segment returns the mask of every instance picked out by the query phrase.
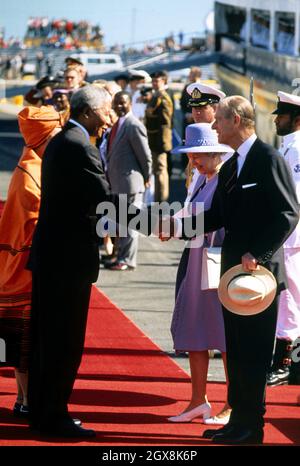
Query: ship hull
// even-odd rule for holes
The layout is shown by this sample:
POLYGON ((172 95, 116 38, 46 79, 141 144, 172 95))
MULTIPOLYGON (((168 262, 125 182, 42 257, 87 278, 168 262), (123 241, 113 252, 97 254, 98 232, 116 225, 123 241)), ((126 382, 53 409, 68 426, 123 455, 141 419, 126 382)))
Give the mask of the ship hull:
MULTIPOLYGON (((254 95, 255 107, 256 127, 256 131, 259 137, 270 144, 274 145, 278 145, 278 138, 275 131, 274 118, 272 113, 276 107, 277 98, 276 94, 267 90, 267 86, 259 81, 254 80, 254 95)), ((248 99, 250 95, 250 77, 238 73, 220 65, 215 65, 217 77, 221 85, 221 89, 228 95, 241 95, 248 99)))

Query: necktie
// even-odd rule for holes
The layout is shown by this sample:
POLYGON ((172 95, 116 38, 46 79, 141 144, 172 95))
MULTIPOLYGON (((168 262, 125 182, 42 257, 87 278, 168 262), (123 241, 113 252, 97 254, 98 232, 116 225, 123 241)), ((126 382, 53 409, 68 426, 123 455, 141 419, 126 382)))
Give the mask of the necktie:
POLYGON ((119 120, 113 125, 110 135, 108 145, 108 150, 109 152, 112 146, 113 140, 115 139, 117 132, 118 128, 118 124, 119 120))
POLYGON ((235 188, 237 181, 238 166, 237 161, 239 155, 236 151, 231 158, 230 161, 230 175, 226 183, 225 184, 226 191, 228 194, 235 188))

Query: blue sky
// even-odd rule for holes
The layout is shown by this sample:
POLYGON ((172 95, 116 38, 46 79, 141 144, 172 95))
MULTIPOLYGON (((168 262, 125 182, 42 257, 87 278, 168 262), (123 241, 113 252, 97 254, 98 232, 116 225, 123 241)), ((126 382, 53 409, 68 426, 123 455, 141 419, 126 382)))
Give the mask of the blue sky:
POLYGON ((186 33, 204 30, 204 18, 213 8, 214 0, 43 0, 1 0, 0 15, 0 28, 5 27, 6 38, 13 35, 20 37, 24 35, 27 20, 29 16, 47 16, 51 18, 61 18, 65 17, 71 20, 85 19, 101 25, 104 32, 106 45, 112 45, 116 43, 126 43, 167 36, 171 31, 177 34, 181 30, 186 33))

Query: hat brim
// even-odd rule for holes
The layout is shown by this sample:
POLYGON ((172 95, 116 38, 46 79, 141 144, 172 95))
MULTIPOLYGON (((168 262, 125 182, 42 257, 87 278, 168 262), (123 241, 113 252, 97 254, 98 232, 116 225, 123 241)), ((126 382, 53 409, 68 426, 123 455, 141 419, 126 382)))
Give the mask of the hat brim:
POLYGON ((292 114, 298 112, 299 114, 300 110, 300 106, 298 111, 297 108, 290 110, 278 109, 274 110, 271 114, 273 115, 277 115, 292 114))
POLYGON ((262 301, 255 303, 251 305, 239 304, 231 300, 228 294, 228 286, 234 277, 242 274, 246 274, 241 264, 240 264, 231 268, 221 277, 218 289, 218 297, 222 304, 228 311, 241 316, 249 316, 258 314, 266 310, 271 305, 275 298, 277 291, 277 283, 273 274, 266 268, 260 265, 257 268, 253 273, 258 276, 263 276, 270 291, 269 292, 262 301))
POLYGON ((234 151, 231 147, 223 144, 219 144, 216 146, 184 146, 184 145, 176 147, 171 151, 172 154, 183 153, 233 153, 234 151))
POLYGON ((277 108, 271 113, 274 115, 293 114, 299 114, 300 112, 300 104, 291 104, 293 103, 279 101, 277 104, 277 108))
POLYGON ((61 89, 57 88, 59 89, 54 89, 53 91, 53 95, 58 94, 56 93, 65 94, 69 94, 70 90, 71 89, 61 89))
POLYGON ((191 99, 188 103, 189 107, 202 107, 207 105, 211 105, 218 104, 219 102, 219 100, 213 101, 206 101, 208 100, 202 101, 191 101, 191 99))
POLYGON ((72 64, 72 63, 77 65, 84 66, 83 62, 82 62, 78 59, 70 57, 67 57, 65 60, 65 62, 68 66, 68 63, 72 64))

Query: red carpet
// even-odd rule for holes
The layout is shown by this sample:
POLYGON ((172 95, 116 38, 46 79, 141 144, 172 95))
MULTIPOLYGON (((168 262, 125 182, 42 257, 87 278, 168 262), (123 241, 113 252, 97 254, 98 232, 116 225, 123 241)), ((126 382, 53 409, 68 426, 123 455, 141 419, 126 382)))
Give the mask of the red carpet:
MULTIPOLYGON (((190 389, 189 378, 179 367, 154 344, 115 306, 102 294, 93 288, 86 340, 86 349, 70 405, 72 416, 82 419, 84 426, 97 430, 97 437, 89 442, 77 442, 59 439, 41 438, 31 433, 27 427, 26 422, 12 418, 11 411, 15 398, 15 385, 12 368, 0 368, 0 445, 135 445, 198 446, 210 444, 199 437, 205 428, 199 419, 189 424, 172 424, 167 422, 166 418, 179 412, 183 409, 189 399, 190 389)), ((267 407, 265 444, 300 445, 300 406, 297 406, 297 398, 300 392, 300 386, 270 388, 267 395, 267 407)), ((225 384, 208 384, 208 396, 213 405, 213 414, 222 406, 226 395, 225 384)))
POLYGON ((0 200, 0 218, 2 213, 4 206, 5 202, 0 200))

